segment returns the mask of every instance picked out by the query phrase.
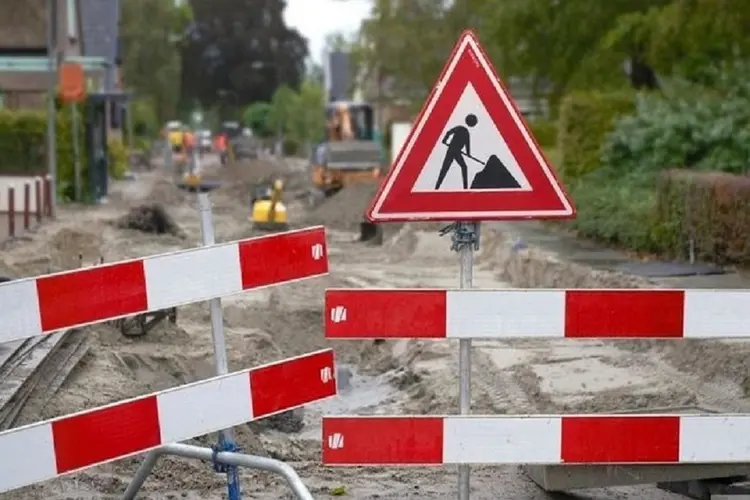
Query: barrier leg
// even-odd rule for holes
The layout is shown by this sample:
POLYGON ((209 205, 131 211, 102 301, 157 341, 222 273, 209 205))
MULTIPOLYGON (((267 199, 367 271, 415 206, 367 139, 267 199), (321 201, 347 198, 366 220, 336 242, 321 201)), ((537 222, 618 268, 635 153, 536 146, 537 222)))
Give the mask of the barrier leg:
POLYGON ((152 471, 161 455, 163 454, 162 448, 149 452, 143 462, 138 469, 134 477, 131 481, 123 495, 123 500, 133 500, 140 489, 152 471))
POLYGON ((15 237, 15 189, 11 186, 8 190, 8 235, 11 239, 15 237))
MULTIPOLYGON (((217 375, 222 375, 228 373, 228 359, 223 324, 223 312, 220 298, 210 299, 210 312, 216 371, 217 375)), ((201 192, 198 196, 200 214, 202 241, 203 245, 208 246, 215 244, 215 233, 212 216, 212 206, 208 194, 201 192)), ((228 500, 240 500, 241 494, 238 473, 236 466, 227 466, 214 462, 214 467, 217 472, 225 472, 227 476, 228 500)), ((231 429, 226 429, 219 432, 218 444, 214 451, 219 452, 233 452, 238 450, 234 442, 234 437, 231 429)))
POLYGON ((42 222, 42 183, 41 179, 37 178, 35 180, 35 196, 36 216, 36 220, 38 224, 42 222))
POLYGON ((154 467, 160 456, 165 455, 170 455, 207 461, 218 462, 230 467, 241 467, 269 472, 280 475, 286 482, 298 500, 314 500, 310 492, 294 469, 284 462, 264 457, 227 452, 216 452, 210 449, 190 445, 178 444, 169 444, 149 453, 131 482, 123 496, 123 500, 134 500, 139 490, 154 467))
POLYGON ((23 216, 24 230, 27 231, 30 229, 31 191, 31 186, 29 182, 24 183, 24 211, 23 216))

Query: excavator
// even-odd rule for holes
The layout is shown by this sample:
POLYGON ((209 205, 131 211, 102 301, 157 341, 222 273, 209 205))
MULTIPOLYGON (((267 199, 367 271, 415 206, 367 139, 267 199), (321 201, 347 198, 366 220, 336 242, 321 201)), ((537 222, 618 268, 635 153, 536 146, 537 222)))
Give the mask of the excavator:
MULTIPOLYGON (((325 110, 327 120, 325 141, 317 146, 312 163, 312 188, 309 195, 309 204, 314 207, 325 198, 333 195, 348 185, 362 183, 380 183, 383 160, 380 145, 374 140, 374 110, 369 104, 343 101, 335 101, 327 105, 325 110)), ((377 226, 363 220, 361 225, 360 240, 369 242, 381 236, 377 226)))
POLYGON ((283 186, 283 182, 280 178, 275 180, 259 183, 253 186, 250 203, 251 203, 252 210, 250 219, 254 229, 266 232, 285 231, 288 227, 287 213, 286 206, 282 203, 283 186))

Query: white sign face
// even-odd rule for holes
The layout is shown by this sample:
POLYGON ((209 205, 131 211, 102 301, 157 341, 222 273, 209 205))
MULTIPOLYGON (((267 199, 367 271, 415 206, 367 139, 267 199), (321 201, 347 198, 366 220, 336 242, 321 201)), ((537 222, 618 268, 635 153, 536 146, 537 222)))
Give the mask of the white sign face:
POLYGON ((508 181, 473 189, 492 191, 530 191, 531 187, 504 139, 484 106, 473 85, 469 83, 462 94, 442 132, 440 140, 434 147, 412 189, 413 192, 460 192, 470 188, 478 174, 484 170, 487 162, 494 156, 509 173, 508 181), (464 164, 466 172, 464 177, 464 164))

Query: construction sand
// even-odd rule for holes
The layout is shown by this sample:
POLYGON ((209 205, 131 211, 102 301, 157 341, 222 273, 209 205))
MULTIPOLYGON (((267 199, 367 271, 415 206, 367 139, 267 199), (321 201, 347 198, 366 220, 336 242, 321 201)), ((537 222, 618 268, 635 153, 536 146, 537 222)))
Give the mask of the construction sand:
MULTIPOLYGON (((303 429, 287 433, 258 424, 237 428, 237 442, 244 451, 290 461, 316 498, 329 498, 336 489, 355 499, 444 499, 456 496, 456 468, 392 468, 332 469, 320 467, 320 417, 324 414, 443 414, 457 412, 457 344, 453 342, 395 341, 376 344, 370 341, 325 341, 321 327, 323 291, 331 287, 454 287, 457 283, 457 260, 447 239, 438 237, 435 225, 403 226, 379 248, 356 243, 355 220, 365 204, 365 189, 334 198, 308 218, 299 195, 306 187, 303 168, 248 161, 245 168, 228 172, 214 166, 215 175, 234 182, 212 194, 218 242, 253 234, 248 225, 247 184, 272 174, 283 175, 291 189, 286 198, 291 219, 302 225, 315 221, 329 226, 330 276, 248 293, 223 300, 230 370, 241 369, 326 347, 334 347, 339 365, 353 372, 349 387, 344 387, 337 399, 305 407, 303 429)), ((748 343, 553 341, 536 341, 475 342, 473 360, 473 413, 600 412, 691 404, 709 404, 725 411, 750 408, 746 387, 748 343)), ((78 266, 79 254, 90 264, 102 257, 108 262, 197 246, 200 240, 199 223, 194 197, 171 186, 169 175, 159 171, 140 174, 136 181, 115 183, 111 205, 62 210, 58 221, 1 254, 0 274, 22 276, 78 266), (161 201, 186 237, 119 229, 113 223, 133 206, 161 201)), ((88 328, 93 347, 46 408, 21 415, 23 424, 62 415, 212 376, 214 370, 208 306, 200 304, 179 308, 178 325, 165 323, 142 338, 127 338, 107 325, 88 328)), ((477 288, 501 288, 511 286, 648 286, 631 278, 597 272, 551 260, 531 250, 513 254, 507 236, 488 229, 484 232, 474 277, 477 288)), ((134 457, 0 495, 0 500, 119 499, 143 457, 134 457)), ((163 458, 144 486, 139 499, 224 499, 225 476, 213 472, 210 465, 187 459, 163 458)), ((539 500, 549 498, 516 467, 474 467, 472 477, 473 500, 539 500)), ((292 497, 281 479, 268 474, 242 470, 241 478, 246 498, 275 499, 292 497)), ((667 500, 681 498, 649 486, 588 490, 585 498, 600 500, 667 500)), ((201 437, 193 442, 208 446, 215 437, 201 437)))

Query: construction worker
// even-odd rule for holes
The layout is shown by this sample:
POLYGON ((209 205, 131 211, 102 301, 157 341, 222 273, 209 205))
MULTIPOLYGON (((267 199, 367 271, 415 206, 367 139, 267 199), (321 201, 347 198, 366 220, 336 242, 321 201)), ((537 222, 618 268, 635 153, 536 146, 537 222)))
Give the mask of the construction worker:
POLYGON ((184 145, 186 150, 186 154, 190 155, 194 151, 195 143, 195 137, 193 132, 189 129, 185 127, 184 136, 184 145))
POLYGON ((220 156, 220 160, 222 165, 226 164, 227 160, 227 152, 228 142, 227 137, 225 133, 219 133, 216 138, 216 149, 220 156))

